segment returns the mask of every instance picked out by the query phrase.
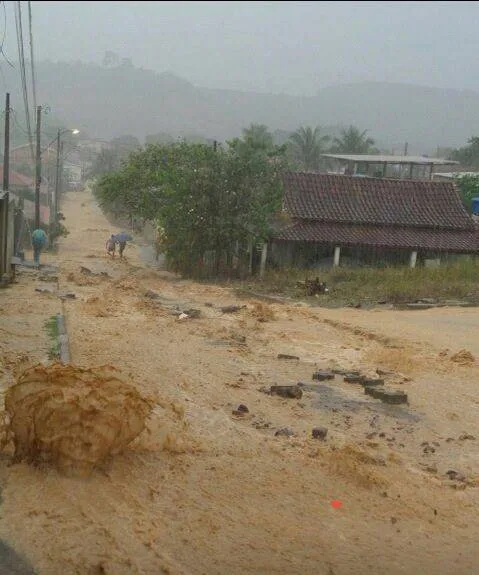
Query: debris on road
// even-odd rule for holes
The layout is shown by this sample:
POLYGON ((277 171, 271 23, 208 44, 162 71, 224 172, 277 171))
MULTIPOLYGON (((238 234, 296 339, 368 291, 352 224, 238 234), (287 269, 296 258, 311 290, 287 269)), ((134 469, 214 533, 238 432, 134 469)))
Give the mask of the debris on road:
POLYGON ((246 305, 238 306, 240 305, 227 305, 229 306, 224 306, 220 308, 221 312, 226 313, 234 313, 239 311, 242 309, 246 308, 246 305))
POLYGON ((379 399, 385 403, 392 404, 404 404, 408 403, 408 398, 407 394, 403 392, 398 390, 394 390, 384 389, 380 387, 374 386, 366 386, 364 389, 366 394, 376 399, 379 399))
POLYGON ((465 475, 457 471, 453 470, 448 470, 445 475, 447 475, 450 480, 456 481, 460 481, 462 482, 466 480, 465 475))
POLYGON ((281 436, 286 437, 291 437, 295 435, 293 431, 289 428, 285 427, 277 430, 274 435, 275 435, 275 437, 281 436))
POLYGON ((468 350, 462 349, 450 357, 450 361, 457 363, 457 364, 467 366, 475 363, 476 361, 475 357, 468 350))
POLYGON ((85 275, 90 276, 110 277, 109 276, 109 275, 106 271, 102 271, 98 272, 91 270, 91 269, 84 266, 80 266, 80 272, 85 275))
POLYGON ((476 438, 476 437, 472 435, 467 433, 463 433, 457 438, 461 441, 470 440, 475 440, 476 438))
POLYGON ((332 380, 335 378, 335 374, 333 372, 324 370, 320 370, 313 373, 312 378, 314 380, 321 381, 332 380))
POLYGON ((50 366, 38 365, 28 369, 19 377, 17 383, 8 389, 5 395, 5 410, 10 420, 8 431, 13 433, 16 461, 25 460, 32 463, 50 463, 66 474, 89 475, 93 468, 107 457, 118 452, 129 444, 145 429, 146 421, 152 410, 152 404, 140 395, 134 386, 124 381, 118 371, 108 366, 95 369, 87 369, 57 363, 50 366))
POLYGON ((303 395, 301 388, 297 385, 289 385, 285 386, 279 385, 274 385, 270 387, 270 393, 273 395, 278 395, 282 397, 289 398, 301 399, 303 395))
POLYGON ((247 406, 243 404, 240 404, 237 409, 232 411, 232 413, 233 415, 242 417, 243 416, 247 413, 249 413, 249 410, 247 406))
POLYGON ((312 436, 314 439, 325 440, 328 432, 328 429, 325 427, 316 427, 312 429, 312 436))

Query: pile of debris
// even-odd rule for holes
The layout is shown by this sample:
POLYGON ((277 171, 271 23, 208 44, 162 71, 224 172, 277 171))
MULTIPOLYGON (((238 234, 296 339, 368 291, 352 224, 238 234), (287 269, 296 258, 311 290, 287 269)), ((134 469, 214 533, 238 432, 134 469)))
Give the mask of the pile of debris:
POLYGON ((328 293, 329 290, 325 282, 320 282, 318 277, 313 280, 306 279, 304 282, 297 282, 297 287, 304 289, 306 293, 306 295, 310 296, 314 296, 320 294, 328 293))

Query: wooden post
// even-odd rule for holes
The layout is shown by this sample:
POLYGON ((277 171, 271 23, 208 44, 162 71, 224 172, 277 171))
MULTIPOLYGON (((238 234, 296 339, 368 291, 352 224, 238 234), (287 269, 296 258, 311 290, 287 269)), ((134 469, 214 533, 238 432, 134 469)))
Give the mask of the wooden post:
POLYGON ((415 268, 416 266, 418 252, 415 250, 411 252, 410 261, 410 266, 411 268, 415 268))
POLYGON ((260 269, 259 276, 261 280, 263 278, 266 265, 267 253, 268 245, 265 241, 265 243, 263 243, 261 255, 260 269))
POLYGON ((338 246, 337 245, 334 249, 334 253, 333 266, 335 267, 339 266, 340 260, 340 252, 341 248, 338 246))
POLYGON ((252 275, 253 271, 253 258, 254 252, 253 254, 254 247, 252 238, 251 237, 248 241, 249 261, 248 269, 249 275, 252 275))

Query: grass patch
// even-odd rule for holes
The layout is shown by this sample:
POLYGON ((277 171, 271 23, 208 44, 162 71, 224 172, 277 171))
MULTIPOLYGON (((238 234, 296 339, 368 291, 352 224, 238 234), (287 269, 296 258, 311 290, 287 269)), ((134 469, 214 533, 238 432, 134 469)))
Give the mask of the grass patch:
POLYGON ((419 267, 412 269, 406 266, 379 268, 366 267, 358 268, 332 268, 316 272, 294 269, 268 270, 263 280, 253 279, 236 284, 237 291, 246 295, 255 291, 267 294, 283 296, 311 301, 319 301, 324 305, 344 305, 351 302, 374 303, 380 302, 397 303, 411 302, 424 298, 432 298, 438 301, 451 300, 462 300, 474 303, 479 302, 479 261, 465 258, 451 263, 446 263, 437 268, 427 268, 419 267), (308 278, 312 279, 317 276, 328 285, 329 293, 314 297, 307 297, 302 289, 295 284, 308 278))
POLYGON ((49 349, 48 356, 50 360, 59 359, 60 355, 59 332, 58 327, 57 316, 53 315, 45 323, 45 329, 48 335, 51 340, 51 345, 49 349))

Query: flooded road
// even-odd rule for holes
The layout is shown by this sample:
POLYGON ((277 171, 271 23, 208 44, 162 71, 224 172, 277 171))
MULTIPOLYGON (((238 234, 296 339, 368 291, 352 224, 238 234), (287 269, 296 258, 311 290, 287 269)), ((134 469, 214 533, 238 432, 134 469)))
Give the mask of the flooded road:
MULTIPOLYGON (((70 235, 62 240, 55 264, 59 266, 59 289, 75 293, 76 298, 62 302, 48 294, 34 293, 35 282, 24 276, 19 291, 10 290, 1 305, 10 318, 8 329, 27 347, 26 328, 37 337, 44 318, 25 324, 23 310, 49 315, 57 303, 65 314, 73 364, 86 368, 112 364, 142 393, 157 399, 148 431, 85 480, 66 478, 53 469, 32 467, 25 463, 3 467, 0 534, 42 574, 132 574, 255 575, 259 573, 341 575, 370 575, 437 574, 471 575, 477 569, 479 446, 479 370, 474 359, 462 365, 453 358, 462 347, 479 356, 479 310, 444 308, 420 311, 329 309, 238 299, 230 289, 182 279, 155 267, 152 246, 128 244, 125 261, 108 259, 103 246, 112 228, 87 192, 66 195, 64 211, 70 235), (362 389, 339 378, 316 384, 311 377, 317 369, 334 369, 375 373, 378 368, 393 373, 385 385, 407 392, 409 405, 391 407, 365 395, 362 389), (304 382, 302 398, 283 398, 264 393, 273 385, 292 385, 304 382), (171 310, 188 306, 200 311, 198 317, 179 319, 171 310), (105 270, 108 276, 84 276, 81 266, 105 270), (329 430, 325 441, 314 438, 311 431, 321 425, 329 430), (223 314, 220 307, 237 304, 238 311, 223 314), (297 356, 298 360, 278 359, 279 354, 297 356), (452 470, 461 475, 452 481, 446 473, 452 470), (292 435, 275 435, 286 427, 292 435)), ((11 336, 2 334, 5 377, 11 382, 18 357, 9 352, 11 336)))

